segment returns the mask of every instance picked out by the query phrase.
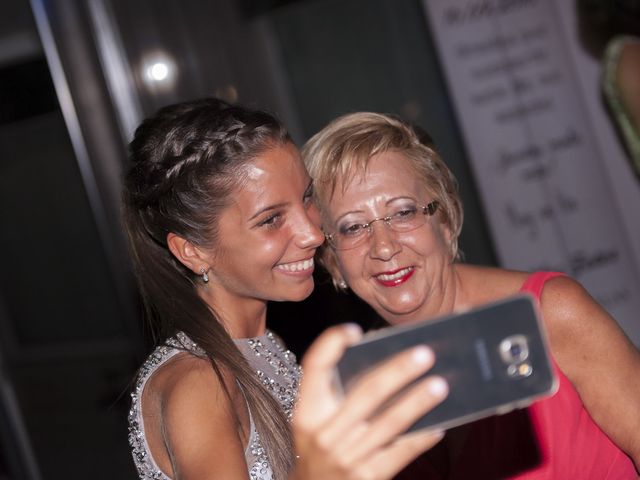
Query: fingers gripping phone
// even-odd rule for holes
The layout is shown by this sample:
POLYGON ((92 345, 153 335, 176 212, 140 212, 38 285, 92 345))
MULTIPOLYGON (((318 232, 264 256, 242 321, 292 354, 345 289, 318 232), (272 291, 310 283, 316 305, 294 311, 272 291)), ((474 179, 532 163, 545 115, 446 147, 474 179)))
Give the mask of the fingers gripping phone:
POLYGON ((360 342, 348 348, 337 366, 337 377, 344 391, 348 391, 354 382, 364 373, 383 360, 410 347, 426 344, 434 351, 436 359, 433 367, 426 375, 436 374, 445 378, 449 385, 449 395, 445 400, 415 423, 408 431, 426 428, 433 429, 446 429, 492 415, 527 406, 535 400, 555 393, 558 384, 552 368, 545 334, 534 299, 525 293, 464 312, 405 326, 391 327, 366 334, 360 342))

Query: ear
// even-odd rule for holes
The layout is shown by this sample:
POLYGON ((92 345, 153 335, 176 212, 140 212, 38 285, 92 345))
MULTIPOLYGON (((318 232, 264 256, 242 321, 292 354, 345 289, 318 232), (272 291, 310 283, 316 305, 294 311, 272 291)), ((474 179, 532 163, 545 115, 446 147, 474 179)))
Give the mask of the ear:
POLYGON ((454 236, 453 232, 449 226, 446 223, 442 222, 439 225, 439 230, 447 249, 451 255, 453 261, 455 261, 457 246, 454 236))
POLYGON ((209 270, 209 265, 203 252, 187 240, 173 233, 167 233, 167 245, 172 254, 185 266, 196 274, 200 274, 203 266, 205 270, 209 270))
POLYGON ((442 222, 440 224, 440 228, 443 236, 449 245, 453 240, 453 233, 451 229, 446 223, 442 222))
POLYGON ((334 284, 338 284, 342 281, 344 281, 344 277, 341 272, 339 267, 337 258, 335 253, 332 248, 328 246, 324 246, 322 251, 320 255, 321 262, 324 267, 332 278, 334 284))

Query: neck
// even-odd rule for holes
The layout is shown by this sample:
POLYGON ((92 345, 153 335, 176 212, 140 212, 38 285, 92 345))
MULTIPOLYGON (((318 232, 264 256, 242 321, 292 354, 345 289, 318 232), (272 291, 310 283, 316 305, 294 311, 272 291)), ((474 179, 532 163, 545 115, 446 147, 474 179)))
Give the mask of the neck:
POLYGON ((265 304, 264 313, 265 314, 253 320, 249 319, 243 322, 233 321, 223 321, 223 322, 231 337, 235 339, 250 338, 263 335, 266 331, 266 306, 265 304))
POLYGON ((213 288, 200 289, 200 295, 215 313, 218 320, 222 323, 229 334, 233 339, 249 338, 259 336, 264 334, 266 330, 266 322, 267 302, 259 299, 243 298, 231 296, 225 291, 214 291, 213 288))

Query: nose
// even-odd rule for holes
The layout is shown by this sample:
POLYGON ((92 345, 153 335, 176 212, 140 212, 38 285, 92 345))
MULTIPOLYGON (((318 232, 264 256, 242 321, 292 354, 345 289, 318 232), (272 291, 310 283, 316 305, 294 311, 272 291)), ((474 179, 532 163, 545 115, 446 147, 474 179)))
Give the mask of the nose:
POLYGON ((384 220, 380 219, 381 221, 372 222, 369 226, 369 253, 371 257, 385 261, 391 259, 395 254, 399 252, 401 248, 396 239, 395 234, 384 220))
POLYGON ((320 228, 321 223, 319 213, 315 205, 311 205, 308 209, 304 210, 302 215, 300 224, 298 225, 297 242, 300 248, 318 248, 324 242, 325 238, 324 234, 320 228))

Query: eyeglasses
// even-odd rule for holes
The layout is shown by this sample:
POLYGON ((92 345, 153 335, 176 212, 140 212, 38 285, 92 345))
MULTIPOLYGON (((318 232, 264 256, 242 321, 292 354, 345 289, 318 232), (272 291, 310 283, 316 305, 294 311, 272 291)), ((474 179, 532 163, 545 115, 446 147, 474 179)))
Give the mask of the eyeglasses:
POLYGON ((420 227, 426 223, 428 216, 433 216, 439 206, 439 201, 433 201, 425 206, 408 206, 404 205, 388 216, 373 219, 367 223, 362 224, 358 223, 348 223, 340 227, 336 233, 324 234, 331 246, 337 250, 347 250, 360 246, 370 237, 372 230, 372 225, 378 221, 383 221, 385 225, 393 231, 399 233, 411 231, 420 227))

